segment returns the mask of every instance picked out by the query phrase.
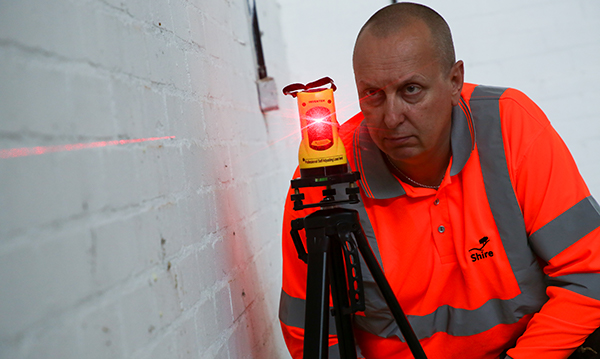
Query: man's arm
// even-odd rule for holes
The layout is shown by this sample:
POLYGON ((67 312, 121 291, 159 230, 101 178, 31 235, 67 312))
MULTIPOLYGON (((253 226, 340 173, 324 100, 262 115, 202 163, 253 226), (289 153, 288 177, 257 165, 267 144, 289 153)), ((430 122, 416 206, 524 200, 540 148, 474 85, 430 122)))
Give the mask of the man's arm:
MULTIPOLYGON (((547 293, 550 299, 533 318, 515 347, 507 352, 510 358, 567 358, 600 324, 600 215, 597 203, 591 196, 568 149, 537 106, 522 94, 512 90, 510 95, 517 99, 505 101, 502 106, 522 106, 522 118, 531 117, 541 125, 539 132, 522 131, 521 135, 532 136, 527 148, 521 148, 518 155, 509 150, 506 156, 513 156, 512 178, 516 194, 523 213, 531 247, 539 258, 544 272, 549 277, 547 293)), ((515 129, 504 128, 509 133, 515 129)), ((519 112, 512 108, 511 113, 519 112)))

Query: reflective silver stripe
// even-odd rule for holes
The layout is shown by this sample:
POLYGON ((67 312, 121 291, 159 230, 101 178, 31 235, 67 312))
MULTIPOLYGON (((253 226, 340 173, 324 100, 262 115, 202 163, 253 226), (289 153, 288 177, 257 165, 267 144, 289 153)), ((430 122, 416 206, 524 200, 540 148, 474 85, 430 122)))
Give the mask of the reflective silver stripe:
MULTIPOLYGON (((306 301, 300 298, 296 298, 291 296, 282 290, 280 298, 279 318, 285 325, 304 329, 305 319, 305 313, 306 301)), ((333 316, 329 316, 329 334, 336 335, 336 328, 335 321, 333 316)))
POLYGON ((452 113, 451 136, 452 162, 452 166, 450 171, 450 175, 453 176, 459 173, 467 162, 474 147, 474 130, 471 117, 468 111, 468 107, 463 98, 461 96, 459 105, 454 107, 452 113))
POLYGON ((600 213, 598 203, 591 196, 584 199, 538 230, 530 236, 531 245, 535 252, 544 260, 548 262, 559 253, 579 240, 600 226, 600 213))
POLYGON ((483 86, 477 86, 473 91, 470 102, 470 106, 473 116, 477 138, 476 138, 484 184, 490 208, 511 267, 522 293, 515 298, 502 302, 505 309, 520 308, 515 312, 514 323, 524 315, 535 312, 548 300, 545 292, 544 276, 529 246, 523 216, 510 180, 507 161, 505 155, 499 107, 499 99, 506 89, 483 86))
MULTIPOLYGON (((305 300, 292 297, 282 290, 280 300, 279 318, 285 325, 304 329, 305 300)), ((338 343, 328 348, 329 359, 340 359, 339 348, 338 343)), ((331 335, 336 335, 335 321, 333 317, 330 315, 329 326, 331 335)))
POLYGON ((354 157, 356 168, 361 174, 361 180, 365 194, 371 198, 383 199, 394 198, 405 194, 405 191, 399 182, 389 171, 380 150, 371 138, 365 120, 356 129, 354 135, 354 157))
POLYGON ((600 300, 600 291, 598 288, 598 283, 600 283, 600 273, 580 273, 578 274, 574 274, 556 277, 550 277, 548 281, 550 285, 564 288, 588 297, 598 300, 600 300))
POLYGON ((328 359, 340 359, 339 346, 338 344, 334 344, 336 345, 329 346, 328 353, 328 359))

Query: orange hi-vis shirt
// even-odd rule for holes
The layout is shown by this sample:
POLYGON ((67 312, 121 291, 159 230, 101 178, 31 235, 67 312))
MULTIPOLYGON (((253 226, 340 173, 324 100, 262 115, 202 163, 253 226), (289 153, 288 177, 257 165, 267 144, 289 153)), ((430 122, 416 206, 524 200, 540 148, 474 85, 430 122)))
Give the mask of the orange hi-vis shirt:
MULTIPOLYGON (((543 113, 530 99, 518 91, 465 84, 460 103, 453 111, 451 138, 452 159, 439 189, 418 188, 400 181, 391 173, 381 152, 371 139, 361 113, 343 124, 340 131, 352 170, 360 172, 361 204, 347 206, 359 210, 362 228, 428 358, 500 358, 507 352, 508 358, 567 358, 600 324, 600 217, 598 205, 591 196, 568 150, 543 113)), ((293 358, 302 358, 304 313, 306 286, 306 264, 299 259, 290 235, 290 221, 305 217, 316 209, 294 211, 292 202, 287 200, 283 224, 283 277, 280 317, 284 337, 293 358)), ((363 267, 367 310, 354 316, 355 338, 363 356, 368 359, 413 358, 392 316, 365 273, 369 270, 363 267)), ((305 204, 322 200, 321 188, 304 188, 305 204)), ((336 336, 330 334, 330 358, 335 358, 336 336)))

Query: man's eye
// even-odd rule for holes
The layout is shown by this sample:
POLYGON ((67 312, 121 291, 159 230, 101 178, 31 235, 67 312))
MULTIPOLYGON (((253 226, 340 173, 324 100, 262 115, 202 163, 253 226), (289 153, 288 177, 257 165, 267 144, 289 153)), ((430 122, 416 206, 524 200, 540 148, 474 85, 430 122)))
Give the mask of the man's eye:
POLYGON ((376 89, 372 90, 366 90, 365 92, 365 96, 367 97, 371 97, 378 94, 382 90, 376 89))
POLYGON ((406 87, 405 90, 407 94, 415 94, 419 92, 421 88, 415 85, 410 85, 406 87))
POLYGON ((381 102, 383 97, 384 92, 380 89, 368 89, 364 91, 363 92, 363 96, 361 100, 364 104, 368 104, 370 106, 376 106, 381 102))

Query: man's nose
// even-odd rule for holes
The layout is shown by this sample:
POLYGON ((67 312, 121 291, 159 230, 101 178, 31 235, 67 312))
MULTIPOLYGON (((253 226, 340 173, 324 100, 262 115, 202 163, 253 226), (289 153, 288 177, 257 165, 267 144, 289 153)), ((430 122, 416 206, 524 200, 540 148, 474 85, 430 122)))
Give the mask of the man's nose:
POLYGON ((388 96, 385 103, 384 114, 384 122, 388 129, 393 129, 400 125, 405 119, 404 109, 405 104, 399 99, 394 96, 388 96))

